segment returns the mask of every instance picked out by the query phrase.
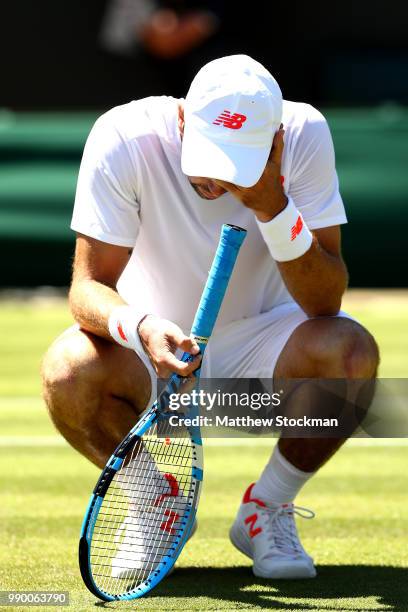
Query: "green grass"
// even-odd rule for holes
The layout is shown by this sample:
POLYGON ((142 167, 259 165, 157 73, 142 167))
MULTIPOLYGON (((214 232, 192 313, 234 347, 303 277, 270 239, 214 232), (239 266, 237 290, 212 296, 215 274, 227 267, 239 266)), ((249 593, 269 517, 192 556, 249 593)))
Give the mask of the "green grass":
MULTIPOLYGON (((317 515, 313 521, 298 521, 303 543, 317 561, 319 578, 309 581, 267 581, 253 577, 249 561, 230 545, 227 534, 244 487, 256 477, 271 451, 265 442, 220 447, 208 440, 205 451, 206 469, 203 495, 199 510, 199 530, 182 554, 177 571, 154 590, 150 596, 133 604, 107 604, 103 607, 148 610, 309 610, 408 611, 408 552, 406 541, 408 510, 406 487, 406 446, 381 443, 370 446, 351 442, 327 464, 303 491, 298 501, 302 505, 313 508, 317 515)), ((68 590, 71 597, 71 610, 96 610, 96 600, 83 586, 77 567, 77 541, 83 513, 99 471, 57 437, 41 401, 38 373, 41 356, 50 340, 70 323, 66 302, 15 302, 0 302, 1 353, 0 362, 0 589, 68 590)), ((374 333, 382 350, 382 376, 403 377, 408 373, 408 342, 403 333, 408 321, 408 295, 390 294, 350 294, 345 307, 374 333)))

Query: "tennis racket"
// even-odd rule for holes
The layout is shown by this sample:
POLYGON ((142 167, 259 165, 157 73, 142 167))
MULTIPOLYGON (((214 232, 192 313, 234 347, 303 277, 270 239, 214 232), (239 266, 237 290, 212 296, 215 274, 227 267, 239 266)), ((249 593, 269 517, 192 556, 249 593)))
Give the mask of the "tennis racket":
MULTIPOLYGON (((195 518, 203 476, 202 440, 199 428, 184 425, 186 414, 169 411, 169 397, 183 388, 186 380, 174 373, 154 404, 146 410, 109 459, 93 491, 82 525, 79 546, 79 566, 84 583, 93 594, 105 601, 135 599, 148 593, 169 573, 188 538, 195 528, 195 518)), ((216 321, 246 231, 236 226, 223 225, 220 240, 194 320, 191 332, 203 353, 216 321)), ((197 408, 192 405, 186 415, 190 418, 197 408)), ((186 352, 182 358, 185 362, 194 358, 186 352)), ((198 381, 199 369, 193 372, 198 381)))

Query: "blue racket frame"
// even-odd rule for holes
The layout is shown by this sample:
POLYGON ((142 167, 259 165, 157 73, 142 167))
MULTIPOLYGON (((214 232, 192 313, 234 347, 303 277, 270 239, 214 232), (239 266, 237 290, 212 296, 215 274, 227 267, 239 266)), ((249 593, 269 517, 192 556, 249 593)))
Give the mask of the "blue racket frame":
MULTIPOLYGON (((91 561, 91 543, 95 524, 107 490, 116 473, 120 468, 127 454, 166 410, 170 394, 177 392, 183 380, 178 374, 172 374, 165 388, 153 405, 144 412, 138 422, 127 435, 111 456, 102 472, 91 496, 82 525, 79 543, 79 562, 81 574, 85 584, 92 593, 104 601, 131 600, 143 596, 155 587, 166 575, 173 566, 181 552, 194 524, 203 477, 202 446, 200 427, 188 428, 193 448, 191 481, 194 492, 193 500, 184 514, 180 530, 175 538, 170 554, 166 555, 146 580, 125 593, 113 595, 100 589, 93 579, 91 561)), ((246 236, 246 230, 236 226, 225 224, 222 228, 220 240, 194 320, 191 332, 203 353, 213 330, 240 248, 246 236)), ((194 358, 186 352, 181 359, 188 362, 194 358)), ((191 406, 189 416, 193 416, 194 411, 199 409, 191 406)), ((194 373, 198 380, 200 373, 197 369, 194 373)))

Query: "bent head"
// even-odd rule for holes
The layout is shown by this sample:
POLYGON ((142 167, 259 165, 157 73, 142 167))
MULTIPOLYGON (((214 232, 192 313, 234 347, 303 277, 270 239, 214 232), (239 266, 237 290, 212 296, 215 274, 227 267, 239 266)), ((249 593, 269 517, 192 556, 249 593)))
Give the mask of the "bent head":
POLYGON ((180 131, 183 136, 181 155, 181 168, 198 194, 205 199, 216 199, 225 193, 224 185, 228 183, 245 188, 253 187, 259 180, 266 166, 275 134, 279 130, 282 114, 282 94, 278 84, 268 70, 258 62, 245 55, 232 55, 214 60, 203 66, 194 78, 185 99, 183 112, 179 122, 180 131))
MULTIPOLYGON (((218 198, 226 193, 226 190, 218 185, 213 179, 204 177, 186 176, 193 188, 200 197, 207 200, 213 200, 218 198)), ((178 119, 178 123, 181 139, 183 139, 184 129, 184 107, 179 103, 178 119)))

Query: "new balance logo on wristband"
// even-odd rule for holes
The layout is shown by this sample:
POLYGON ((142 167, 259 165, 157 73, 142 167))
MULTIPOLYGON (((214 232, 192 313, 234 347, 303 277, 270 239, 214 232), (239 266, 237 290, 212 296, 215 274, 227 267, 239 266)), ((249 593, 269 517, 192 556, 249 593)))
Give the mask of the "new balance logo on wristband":
POLYGON ((296 237, 301 233, 303 226, 303 221, 301 216, 299 215, 295 224, 295 225, 292 226, 291 231, 291 241, 295 240, 296 237))
POLYGON ((290 261, 301 256, 310 248, 313 241, 313 236, 302 217, 300 212, 296 207, 291 197, 288 197, 287 206, 268 223, 257 222, 259 228, 269 250, 272 256, 276 261, 281 262, 290 261))
POLYGON ((122 326, 120 322, 118 322, 117 326, 117 330, 120 336, 124 341, 128 342, 128 340, 123 330, 122 326))
POLYGON ((246 116, 238 113, 232 113, 228 110, 224 110, 216 119, 213 124, 217 125, 221 125, 224 127, 232 129, 240 129, 247 118, 246 116))

